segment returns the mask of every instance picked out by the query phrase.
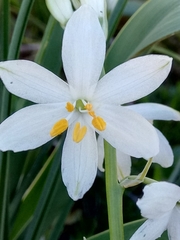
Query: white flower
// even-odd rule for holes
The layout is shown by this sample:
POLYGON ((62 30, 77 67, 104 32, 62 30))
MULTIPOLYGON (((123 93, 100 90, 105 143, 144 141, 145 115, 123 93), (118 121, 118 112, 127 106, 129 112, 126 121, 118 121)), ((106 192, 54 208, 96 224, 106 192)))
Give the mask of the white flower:
MULTIPOLYGON (((153 103, 141 103, 139 104, 135 104, 126 106, 126 108, 130 109, 138 113, 151 122, 154 120, 169 120, 180 121, 180 112, 173 109, 167 106, 161 104, 153 103)), ((159 151, 157 155, 153 157, 153 161, 152 162, 160 164, 161 166, 166 168, 171 166, 173 163, 174 158, 172 150, 167 140, 163 134, 157 129, 155 128, 156 131, 159 138, 159 151)), ((117 167, 117 171, 118 181, 120 181, 127 176, 129 176, 131 171, 131 157, 128 155, 118 150, 116 151, 117 167)), ((103 165, 104 153, 104 149, 103 138, 99 136, 98 139, 98 167, 100 171, 104 171, 103 165)))
POLYGON ((146 186, 144 189, 144 194, 142 198, 138 200, 137 204, 141 211, 142 217, 149 218, 145 222, 134 234, 129 240, 154 240, 161 236, 161 235, 166 229, 168 232, 169 239, 174 240, 179 240, 180 236, 180 202, 179 204, 180 198, 180 187, 174 184, 166 182, 157 182, 146 186))
POLYGON ((93 8, 96 12, 98 16, 99 20, 104 32, 104 33, 107 38, 108 30, 107 15, 107 11, 106 0, 71 0, 73 1, 67 0, 46 0, 46 4, 49 10, 56 20, 60 23, 63 28, 65 28, 66 25, 71 16, 72 16, 73 13, 72 3, 74 7, 76 9, 80 7, 81 5, 86 4, 87 4, 93 8))
POLYGON ((73 10, 72 5, 70 0, 46 0, 46 4, 50 12, 53 13, 54 18, 60 23, 63 28, 65 27, 68 20, 69 20, 73 13, 73 10))
POLYGON ((166 56, 151 55, 137 58, 129 61, 117 67, 107 74, 99 81, 98 80, 102 70, 105 56, 105 37, 96 14, 92 8, 85 5, 77 10, 67 24, 64 34, 62 50, 62 56, 64 69, 68 82, 68 84, 44 68, 32 62, 20 60, 10 61, 0 63, 0 75, 7 89, 12 93, 18 96, 39 104, 33 105, 20 110, 4 121, 0 126, 0 149, 3 151, 9 150, 20 151, 31 149, 38 147, 60 134, 68 128, 62 155, 62 177, 70 196, 75 200, 83 197, 84 193, 90 188, 94 181, 97 171, 98 157, 96 136, 95 131, 116 148, 123 152, 132 156, 150 158, 158 153, 158 137, 152 125, 140 115, 129 109, 120 105, 140 98, 155 90, 164 80, 170 71, 172 59, 166 56))

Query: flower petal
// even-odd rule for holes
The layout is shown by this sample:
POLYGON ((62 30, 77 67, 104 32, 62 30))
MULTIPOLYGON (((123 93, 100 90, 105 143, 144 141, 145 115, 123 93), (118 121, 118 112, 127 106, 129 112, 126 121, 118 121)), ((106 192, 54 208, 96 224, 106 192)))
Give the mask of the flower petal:
POLYGON ((150 218, 158 218, 162 216, 163 214, 168 212, 172 210, 180 199, 180 187, 174 184, 166 182, 156 182, 158 183, 153 183, 149 185, 146 185, 143 191, 144 193, 143 197, 136 202, 138 206, 141 210, 141 214, 143 217, 150 218))
POLYGON ((106 123, 106 129, 103 131, 96 131, 114 147, 118 150, 123 152, 131 156, 138 157, 143 157, 147 159, 157 154, 159 150, 159 143, 157 135, 155 130, 153 126, 146 120, 143 117, 128 109, 120 106, 113 106, 104 104, 100 106, 95 110, 96 114, 103 118, 106 123))
POLYGON ((130 239, 131 240, 154 240, 159 238, 165 230, 166 230, 169 219, 169 215, 171 214, 166 214, 161 217, 162 218, 154 219, 150 219, 146 220, 144 224, 141 225, 138 229, 133 235, 130 239))
POLYGON ((3 151, 11 150, 15 152, 27 150, 36 148, 51 140, 50 131, 55 123, 62 118, 65 118, 68 114, 65 108, 65 103, 63 104, 38 104, 27 107, 20 110, 15 113, 8 118, 0 124, 0 149, 3 151))
POLYGON ((128 155, 122 152, 117 150, 116 152, 117 166, 117 170, 118 180, 120 181, 127 176, 129 176, 131 172, 131 157, 128 155))
POLYGON ((126 107, 138 113, 144 117, 149 120, 169 120, 180 121, 180 112, 172 108, 161 104, 153 103, 141 103, 137 104, 133 104, 126 107))
POLYGON ((124 104, 138 99, 143 97, 152 92, 159 87, 161 83, 165 80, 171 68, 172 62, 172 58, 166 56, 160 55, 148 55, 141 57, 135 58, 124 63, 115 68, 104 76, 98 83, 95 94, 94 100, 101 101, 105 101, 109 103, 124 104))
MULTIPOLYGON (((105 37, 100 25, 96 12, 88 5, 83 5, 73 14, 71 18, 68 22, 64 34, 62 52, 62 57, 66 76, 71 87, 77 90, 77 95, 73 96, 77 99, 82 98, 89 100, 86 98, 90 98, 99 78, 103 67, 103 63, 105 55, 105 37)), ((74 94, 74 91, 71 93, 74 94)))
POLYGON ((48 70, 37 64, 33 62, 25 60, 11 60, 13 61, 0 62, 0 76, 8 91, 20 97, 31 101, 37 103, 51 103, 65 101, 70 101, 69 89, 68 85, 54 74, 48 70))
POLYGON ((165 137, 159 130, 155 128, 157 132, 159 139, 159 153, 155 156, 153 158, 153 162, 160 164, 161 166, 166 168, 171 166, 173 164, 174 158, 173 152, 171 146, 170 147, 169 143, 165 137))
POLYGON ((99 135, 97 139, 98 154, 98 169, 103 172, 104 172, 104 166, 103 168, 104 158, 104 142, 103 138, 99 135))
POLYGON ((178 204, 173 210, 171 216, 170 221, 169 219, 168 230, 168 235, 169 239, 175 240, 179 240, 180 234, 180 207, 178 204))
MULTIPOLYGON (((63 149, 62 160, 62 177, 65 185, 66 185, 69 195, 73 200, 77 200, 83 197, 83 196, 89 189, 92 185, 96 176, 97 170, 98 155, 97 148, 97 144, 94 130, 87 126, 87 132, 84 138, 78 143, 74 142, 72 138, 75 123, 69 127, 64 145, 63 149)), ((80 121, 82 126, 84 125, 83 121, 80 121)))
POLYGON ((49 10, 56 20, 59 21, 62 27, 66 27, 65 26, 67 22, 70 18, 73 13, 73 10, 72 5, 70 0, 46 0, 46 4, 49 10))

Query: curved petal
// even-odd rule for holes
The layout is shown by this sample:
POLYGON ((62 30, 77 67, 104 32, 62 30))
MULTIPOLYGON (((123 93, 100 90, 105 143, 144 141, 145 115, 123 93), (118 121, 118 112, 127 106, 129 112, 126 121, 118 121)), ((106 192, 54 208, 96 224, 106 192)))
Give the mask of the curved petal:
MULTIPOLYGON (((74 12, 74 13, 68 22, 64 34, 62 50, 62 57, 65 71, 68 81, 72 88, 76 90, 76 95, 73 97, 77 99, 79 98, 83 99, 90 100, 91 97, 100 75, 103 67, 103 63, 105 55, 105 37, 100 25, 96 12, 88 5, 84 5, 74 12)), ((74 91, 71 92, 74 94, 74 91)))
POLYGON ((116 152, 117 166, 117 170, 118 180, 120 181, 127 176, 129 176, 131 172, 131 157, 128 155, 122 152, 117 150, 116 152))
POLYGON ((99 135, 97 139, 98 154, 98 169, 103 172, 105 171, 103 170, 105 170, 103 166, 104 160, 104 142, 103 138, 99 135))
POLYGON ((22 109, 18 111, 12 115, 0 124, 0 149, 3 151, 11 150, 15 152, 27 150, 36 148, 42 145, 52 139, 50 135, 50 131, 55 123, 62 118, 67 117, 68 113, 65 108, 65 103, 63 104, 39 104, 30 106, 22 109))
POLYGON ((8 91, 20 97, 31 101, 37 103, 51 103, 68 101, 72 100, 70 98, 69 88, 68 85, 54 74, 48 70, 41 66, 33 62, 25 60, 13 60, 0 63, 0 76, 8 91))
POLYGON ((169 143, 165 137, 159 130, 155 128, 157 132, 157 134, 159 138, 159 153, 154 157, 153 158, 153 162, 160 164, 161 166, 166 168, 171 166, 173 164, 174 158, 173 152, 171 146, 170 147, 169 143))
POLYGON ((70 18, 73 13, 73 10, 72 5, 70 0, 46 0, 46 4, 49 10, 55 19, 60 22, 61 26, 64 28, 67 22, 70 18))
POLYGON ((166 230, 169 219, 169 214, 166 214, 161 217, 162 218, 154 219, 149 219, 143 224, 138 229, 133 235, 130 239, 131 240, 154 240, 159 238, 165 230, 166 230))
POLYGON ((169 219, 168 229, 168 233, 169 239, 175 240, 179 240, 180 234, 180 208, 178 204, 173 210, 171 216, 170 221, 169 219))
POLYGON ((128 109, 120 106, 102 105, 99 108, 95 110, 96 114, 103 118, 106 123, 106 129, 103 131, 96 131, 114 147, 118 150, 127 154, 131 156, 138 157, 143 157, 147 159, 157 154, 159 150, 159 143, 157 135, 155 130, 153 126, 145 119, 143 117, 128 109))
MULTIPOLYGON (((96 176, 97 170, 98 155, 97 148, 97 143, 94 130, 87 126, 87 132, 84 138, 78 143, 74 142, 72 138, 75 123, 69 127, 64 145, 63 149, 62 160, 62 175, 63 181, 67 188, 69 195, 73 200, 77 200, 83 197, 83 196, 89 189, 92 185, 96 176)), ((84 125, 84 121, 80 121, 82 126, 84 125)))
POLYGON ((156 182, 158 183, 153 183, 149 185, 146 185, 143 191, 144 193, 143 197, 136 202, 138 206, 141 210, 141 214, 143 217, 150 218, 158 218, 162 216, 163 214, 172 210, 180 199, 180 187, 174 184, 166 182, 156 182))
POLYGON ((126 107, 136 112, 144 117, 149 120, 169 120, 180 121, 180 112, 172 108, 161 104, 153 103, 141 103, 137 104, 133 104, 126 107))
POLYGON ((166 56, 160 55, 149 55, 141 57, 135 58, 124 63, 115 68, 104 76, 98 83, 95 94, 94 100, 101 101, 108 103, 124 104, 138 99, 143 97, 149 94, 158 88, 160 85, 166 78, 171 68, 172 62, 172 58, 166 56))

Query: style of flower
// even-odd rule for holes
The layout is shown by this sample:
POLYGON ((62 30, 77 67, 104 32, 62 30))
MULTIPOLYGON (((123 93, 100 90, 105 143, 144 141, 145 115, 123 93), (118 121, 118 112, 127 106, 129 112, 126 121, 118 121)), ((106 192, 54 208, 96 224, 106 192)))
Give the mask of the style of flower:
MULTIPOLYGON (((180 112, 175 110, 174 109, 164 105, 155 103, 142 103, 138 104, 135 104, 126 106, 127 108, 132 110, 136 112, 141 115, 148 120, 148 121, 153 122, 153 120, 169 120, 180 121, 180 112)), ((156 128, 155 129, 159 138, 159 151, 157 155, 153 157, 153 158, 152 162, 160 164, 161 166, 166 168, 171 166, 173 163, 174 158, 173 153, 168 141, 167 140, 163 134, 156 128)), ((120 181, 124 178, 130 175, 131 169, 131 157, 128 155, 124 153, 117 150, 116 152, 117 166, 117 173, 118 181, 120 181)), ((103 139, 100 135, 98 138, 98 167, 100 171, 104 171, 103 165, 104 153, 104 148, 103 139)))
POLYGON ((75 200, 82 198, 85 193, 92 185, 96 176, 98 160, 97 142, 96 138, 95 131, 105 139, 113 146, 123 152, 132 156, 139 157, 149 158, 157 154, 159 150, 158 137, 152 125, 143 117, 131 110, 120 105, 122 104, 136 100, 154 91, 166 78, 171 68, 172 59, 166 56, 156 55, 151 55, 133 59, 117 67, 103 77, 98 81, 103 68, 103 64, 105 56, 105 37, 96 14, 94 10, 87 5, 84 5, 76 11, 68 22, 64 33, 62 51, 62 57, 64 69, 68 82, 68 84, 46 69, 31 61, 19 60, 0 62, 0 75, 7 89, 12 93, 18 96, 38 104, 36 104, 25 108, 18 111, 1 123, 0 128, 0 147, 1 151, 12 150, 16 152, 36 148, 44 144, 68 129, 63 148, 62 159, 62 177, 70 196, 75 200))
POLYGON ((166 182, 157 182, 149 185, 145 186, 144 190, 144 194, 142 198, 137 201, 137 204, 141 211, 141 215, 146 218, 149 218, 141 226, 133 235, 129 240, 154 240, 160 237, 163 232, 167 229, 169 239, 174 240, 179 240, 180 234, 180 187, 174 184, 166 182))

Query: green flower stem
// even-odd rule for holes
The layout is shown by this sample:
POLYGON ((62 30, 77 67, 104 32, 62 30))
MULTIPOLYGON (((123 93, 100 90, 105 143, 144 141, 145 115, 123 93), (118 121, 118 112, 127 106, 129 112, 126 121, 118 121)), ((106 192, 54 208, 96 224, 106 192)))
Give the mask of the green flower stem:
POLYGON ((122 200, 124 189, 124 188, 119 185, 117 179, 117 174, 116 155, 116 151, 109 143, 105 141, 104 143, 105 153, 105 166, 106 186, 107 203, 108 209, 108 217, 109 223, 110 239, 113 240, 124 240, 123 218, 122 207, 122 200))

